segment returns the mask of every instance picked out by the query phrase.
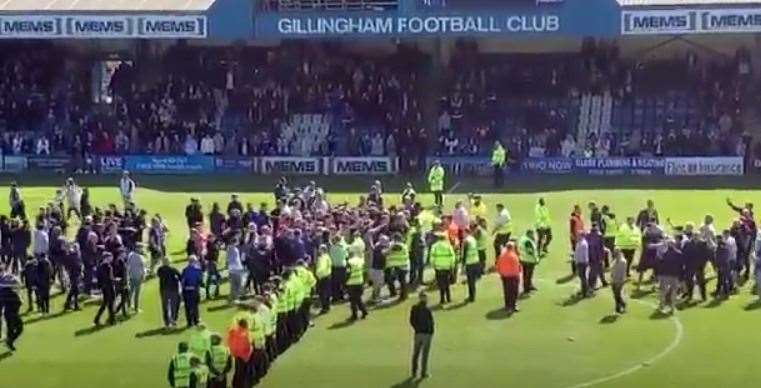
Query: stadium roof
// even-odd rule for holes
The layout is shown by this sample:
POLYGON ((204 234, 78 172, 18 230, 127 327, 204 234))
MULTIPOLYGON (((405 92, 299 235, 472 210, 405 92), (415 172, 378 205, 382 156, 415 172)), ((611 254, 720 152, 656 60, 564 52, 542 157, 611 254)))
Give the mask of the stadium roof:
POLYGON ((664 6, 687 5, 732 5, 755 4, 761 3, 761 0, 617 0, 621 6, 664 6))
POLYGON ((0 0, 0 12, 83 12, 106 11, 122 11, 135 12, 158 11, 164 12, 179 11, 187 12, 207 10, 216 0, 0 0))

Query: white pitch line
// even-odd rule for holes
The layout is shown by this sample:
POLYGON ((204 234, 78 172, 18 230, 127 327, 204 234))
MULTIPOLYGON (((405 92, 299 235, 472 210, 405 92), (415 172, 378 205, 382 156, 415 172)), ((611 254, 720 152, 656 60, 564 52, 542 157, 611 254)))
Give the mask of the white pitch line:
POLYGON ((461 185, 461 181, 457 181, 449 190, 447 190, 446 194, 451 194, 461 185))
MULTIPOLYGON (((675 336, 671 343, 659 353, 647 360, 641 362, 636 365, 615 373, 595 379, 566 387, 564 388, 582 388, 597 385, 627 376, 636 372, 645 367, 653 364, 666 356, 678 347, 684 336, 684 328, 682 323, 677 315, 672 315, 669 319, 673 322, 676 330, 675 336)), ((629 300, 655 309, 658 307, 654 303, 630 298, 629 300)), ((537 279, 542 282, 551 283, 551 281, 544 279, 537 279)), ((563 287, 574 287, 572 283, 563 287)))

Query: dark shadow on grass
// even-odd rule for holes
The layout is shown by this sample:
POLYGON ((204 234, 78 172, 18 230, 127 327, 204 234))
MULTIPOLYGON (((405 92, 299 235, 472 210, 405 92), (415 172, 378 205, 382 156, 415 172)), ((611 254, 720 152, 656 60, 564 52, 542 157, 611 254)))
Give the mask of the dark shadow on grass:
POLYGON ((649 295, 653 294, 657 290, 653 289, 634 289, 636 290, 632 291, 630 297, 633 299, 640 299, 649 295))
POLYGON ((704 308, 715 308, 721 306, 724 302, 728 300, 728 298, 727 297, 723 297, 719 296, 721 297, 714 297, 709 303, 704 306, 704 308))
POLYGON ((9 351, 7 351, 3 353, 0 353, 0 362, 1 362, 6 359, 11 357, 13 354, 13 352, 9 351))
POLYGON ((600 324, 611 324, 616 323, 620 316, 617 314, 610 314, 601 318, 599 321, 600 324))
POLYGON ((685 300, 676 304, 677 309, 682 310, 684 310, 692 308, 698 305, 700 302, 696 300, 691 300, 689 301, 685 300))
POLYGON ((373 310, 383 310, 395 307, 405 302, 398 297, 388 302, 378 304, 374 305, 373 310))
POLYGON ((751 311, 756 310, 761 308, 761 299, 758 299, 753 302, 750 303, 745 306, 744 305, 744 310, 747 311, 751 311))
POLYGON ((506 310, 503 308, 499 308, 494 310, 490 311, 485 314, 486 319, 491 320, 501 320, 509 318, 513 315, 506 310))
POLYGON ((417 379, 413 377, 407 377, 405 380, 395 384, 390 387, 391 388, 415 388, 419 387, 422 381, 421 379, 417 379))
POLYGON ((673 315, 673 313, 664 313, 659 310, 655 310, 654 312, 650 314, 649 319, 654 320, 661 320, 671 318, 673 315))
POLYGON ((117 325, 112 325, 106 324, 104 325, 94 325, 83 329, 77 330, 74 334, 75 337, 77 337, 89 335, 96 333, 109 328, 116 326, 117 325))
POLYGON ((466 300, 465 300, 458 303, 453 304, 449 304, 444 307, 439 308, 438 310, 445 312, 447 312, 457 310, 462 308, 468 305, 470 303, 466 300))
POLYGON ((573 274, 569 274, 561 278, 556 279, 556 284, 565 284, 577 278, 577 276, 573 274))
POLYGON ((579 293, 575 293, 571 295, 566 299, 559 304, 563 307, 570 307, 575 305, 579 303, 586 298, 579 293))
POLYGON ((328 327, 328 330, 337 330, 349 327, 353 325, 358 321, 354 320, 348 319, 343 321, 337 322, 333 324, 328 327))
POLYGON ((59 311, 54 313, 45 315, 40 315, 36 317, 30 319, 24 322, 25 325, 30 325, 35 323, 49 320, 57 318, 62 316, 66 314, 66 312, 64 311, 59 311))
POLYGON ((149 330, 135 334, 135 338, 143 338, 156 336, 160 335, 162 336, 179 334, 188 329, 185 326, 172 328, 161 327, 149 330))

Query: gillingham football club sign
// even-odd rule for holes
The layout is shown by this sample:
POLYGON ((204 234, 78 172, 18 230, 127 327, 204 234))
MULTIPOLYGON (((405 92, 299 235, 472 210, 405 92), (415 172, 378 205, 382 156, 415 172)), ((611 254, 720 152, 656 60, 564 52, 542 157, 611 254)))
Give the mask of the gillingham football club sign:
POLYGON ((687 10, 647 10, 623 11, 621 17, 621 34, 626 35, 669 34, 674 35, 708 33, 750 33, 761 32, 761 8, 742 8, 738 9, 709 9, 687 10))

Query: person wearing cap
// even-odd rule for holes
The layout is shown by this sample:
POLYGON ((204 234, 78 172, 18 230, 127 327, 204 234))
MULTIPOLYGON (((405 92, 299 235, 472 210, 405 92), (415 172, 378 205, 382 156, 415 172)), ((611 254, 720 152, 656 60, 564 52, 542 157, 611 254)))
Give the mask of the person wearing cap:
POLYGON ((140 299, 141 287, 145 277, 146 267, 145 269, 144 247, 144 243, 137 243, 134 248, 127 256, 127 269, 129 289, 129 300, 134 312, 140 312, 140 299))
POLYGON ((190 377, 192 372, 191 359, 194 356, 189 352, 189 348, 187 342, 180 342, 178 345, 178 351, 176 355, 172 357, 168 369, 167 378, 170 386, 174 388, 190 388, 190 377))
POLYGON ((445 182, 445 171, 441 164, 439 160, 435 160, 428 174, 427 180, 429 184, 430 190, 434 196, 434 201, 435 205, 439 207, 443 206, 443 193, 445 182))
POLYGON ((436 235, 438 240, 430 247, 430 260, 436 275, 436 282, 439 290, 440 298, 440 304, 444 305, 451 302, 450 284, 452 283, 453 271, 456 265, 456 256, 455 251, 445 233, 440 233, 436 235))
POLYGON ((212 334, 211 339, 211 346, 205 357, 206 364, 210 372, 210 376, 208 384, 208 388, 227 388, 227 376, 232 368, 232 357, 229 349, 222 343, 222 337, 218 334, 212 334))
POLYGON ((503 290, 505 309, 509 315, 519 311, 517 304, 520 282, 520 278, 522 270, 519 255, 513 242, 508 242, 502 252, 498 257, 495 264, 497 271, 501 278, 503 290))
POLYGON ((113 257, 111 253, 106 252, 96 271, 97 281, 102 293, 102 298, 100 306, 94 320, 94 324, 99 327, 100 323, 100 318, 104 311, 108 309, 108 323, 111 325, 115 324, 115 317, 114 304, 116 295, 115 282, 112 263, 113 257))
POLYGON ((119 187, 123 203, 125 208, 134 202, 134 198, 136 189, 136 183, 132 180, 128 171, 124 171, 121 178, 119 187))
POLYGON ((203 272, 200 266, 200 263, 196 256, 191 255, 188 259, 188 265, 183 269, 181 277, 182 291, 182 296, 185 307, 186 319, 188 328, 200 324, 199 306, 200 298, 200 290, 203 285, 203 272))
POLYGON ((320 303, 320 314, 324 314, 330 311, 330 286, 332 265, 330 256, 326 245, 323 244, 318 247, 317 259, 315 265, 315 275, 317 279, 316 287, 320 303))

